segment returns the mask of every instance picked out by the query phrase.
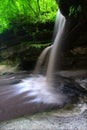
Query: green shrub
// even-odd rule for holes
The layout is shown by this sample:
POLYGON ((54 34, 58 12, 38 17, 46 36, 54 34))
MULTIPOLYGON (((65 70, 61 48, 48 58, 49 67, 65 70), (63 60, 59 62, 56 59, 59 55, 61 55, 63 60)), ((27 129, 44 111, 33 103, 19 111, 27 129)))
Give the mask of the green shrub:
POLYGON ((4 31, 3 30, 10 28, 13 24, 14 23, 18 23, 22 24, 27 22, 29 23, 33 23, 42 22, 42 23, 47 21, 51 21, 55 20, 56 14, 58 8, 56 3, 55 0, 0 0, 0 33, 4 31))

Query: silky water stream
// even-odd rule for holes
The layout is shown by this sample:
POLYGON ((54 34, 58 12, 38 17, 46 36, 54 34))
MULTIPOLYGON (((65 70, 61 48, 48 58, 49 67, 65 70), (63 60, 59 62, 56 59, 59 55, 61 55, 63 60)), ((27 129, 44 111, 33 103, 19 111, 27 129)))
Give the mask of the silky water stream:
MULTIPOLYGON (((64 17, 59 10, 58 15, 58 21, 55 23, 57 24, 55 30, 54 35, 55 33, 55 38, 54 42, 52 46, 45 49, 40 56, 35 69, 34 74, 30 75, 27 75, 27 78, 18 78, 18 76, 15 77, 15 76, 3 78, 0 79, 0 121, 4 121, 6 120, 15 118, 43 111, 49 109, 47 110, 57 107, 61 107, 65 105, 65 104, 69 102, 74 98, 72 97, 78 96, 80 91, 78 83, 76 83, 72 80, 66 77, 61 76, 60 77, 58 73, 56 74, 57 71, 60 66, 59 62, 60 60, 61 51, 62 45, 61 47, 62 39, 63 39, 65 35, 66 25, 66 21, 64 17), (50 51, 48 60, 46 65, 45 74, 38 74, 40 69, 41 65, 47 56, 47 53, 50 51), (13 83, 18 80, 19 83, 13 83)), ((85 93, 85 90, 83 89, 82 88, 81 93, 85 93)))

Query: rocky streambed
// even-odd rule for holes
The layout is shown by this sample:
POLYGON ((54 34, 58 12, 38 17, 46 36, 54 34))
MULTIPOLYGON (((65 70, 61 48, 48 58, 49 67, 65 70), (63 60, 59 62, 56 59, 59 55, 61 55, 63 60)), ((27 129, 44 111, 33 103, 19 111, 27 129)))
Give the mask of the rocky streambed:
MULTIPOLYGON (((56 106, 54 109, 52 106, 42 105, 42 108, 41 105, 37 106, 37 110, 36 110, 32 113, 29 112, 29 106, 27 106, 27 109, 25 104, 25 111, 22 110, 21 107, 17 107, 17 108, 13 105, 17 110, 17 112, 19 108, 21 112, 18 113, 25 112, 25 115, 24 113, 20 114, 15 117, 13 117, 5 119, 4 117, 0 124, 0 130, 87 130, 87 98, 85 97, 79 97, 79 99, 74 102, 67 104, 63 107, 59 108, 56 106), (39 108, 40 110, 40 111, 38 110, 39 108), (27 110, 27 114, 26 112, 27 110)), ((20 82, 31 74, 27 73, 29 72, 19 72, 15 73, 9 73, 0 77, 0 94, 4 87, 4 86, 8 86, 7 87, 20 82)), ((87 71, 85 70, 80 70, 78 71, 63 71, 59 72, 60 75, 68 77, 74 79, 78 83, 84 88, 87 90, 87 71)), ((3 102, 0 106, 0 116, 4 115, 4 113, 2 113, 2 109, 4 105, 3 106, 3 102)), ((3 110, 8 110, 8 114, 10 112, 9 109, 11 110, 12 106, 11 107, 7 106, 9 107, 3 110)), ((34 109, 36 104, 35 105, 34 103, 32 108, 34 109)), ((19 97, 18 100, 18 104, 20 100, 21 101, 19 97)), ((12 110, 14 114, 15 111, 12 110)), ((21 95, 22 97, 24 96, 22 95, 21 95)), ((14 99, 13 97, 11 98, 14 99)), ((13 102, 8 102, 11 103, 13 102)), ((12 100, 14 101, 16 100, 12 100)), ((4 97, 3 98, 4 100, 4 97)), ((23 104, 23 101, 22 102, 23 104)))
POLYGON ((87 130, 87 105, 85 104, 82 105, 77 107, 75 106, 73 107, 76 107, 72 110, 66 109, 67 110, 62 109, 60 110, 56 110, 48 112, 41 113, 30 116, 26 116, 21 118, 18 118, 14 120, 9 120, 11 121, 4 122, 0 124, 0 130, 87 130))

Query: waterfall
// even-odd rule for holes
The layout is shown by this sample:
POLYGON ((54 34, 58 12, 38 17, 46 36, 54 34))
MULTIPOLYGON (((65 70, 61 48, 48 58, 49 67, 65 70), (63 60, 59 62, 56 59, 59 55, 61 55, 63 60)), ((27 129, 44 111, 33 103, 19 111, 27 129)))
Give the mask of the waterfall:
POLYGON ((64 29, 66 21, 64 16, 61 14, 60 10, 58 10, 58 12, 55 24, 53 36, 53 43, 54 41, 53 45, 50 46, 44 49, 38 59, 34 72, 34 74, 38 74, 41 68, 41 66, 45 60, 46 63, 44 64, 46 64, 44 68, 46 68, 42 71, 46 71, 45 74, 47 77, 47 79, 51 79, 51 81, 54 73, 55 73, 56 69, 58 70, 59 69, 59 65, 60 57, 61 53, 62 41, 64 37, 65 32, 64 29), (56 67, 57 64, 57 68, 56 67))
POLYGON ((62 46, 62 42, 64 37, 65 31, 64 30, 66 21, 65 17, 61 14, 60 9, 58 12, 57 19, 55 24, 54 33, 54 37, 55 37, 53 45, 51 52, 49 61, 48 66, 47 73, 47 77, 48 81, 50 78, 52 81, 53 75, 56 71, 59 71, 57 70, 61 67, 59 66, 60 64, 60 59, 62 46))
MULTIPOLYGON (((43 50, 41 54, 38 59, 37 63, 34 70, 34 74, 38 74, 40 72, 41 66, 42 65, 44 61, 46 61, 47 58, 47 63, 45 64, 48 64, 49 59, 48 56, 49 58, 48 54, 49 55, 52 48, 52 44, 51 46, 49 46, 43 50)), ((46 71, 48 69, 44 70, 46 69, 43 70, 46 71)), ((43 67, 46 68, 48 67, 43 67)), ((47 66, 48 65, 46 65, 46 66, 47 66)), ((44 71, 44 73, 45 73, 45 72, 44 71)))
POLYGON ((54 41, 58 32, 60 26, 59 25, 61 19, 61 22, 64 18, 65 19, 63 15, 61 14, 60 10, 58 10, 55 23, 54 28, 53 37, 53 41, 54 41))

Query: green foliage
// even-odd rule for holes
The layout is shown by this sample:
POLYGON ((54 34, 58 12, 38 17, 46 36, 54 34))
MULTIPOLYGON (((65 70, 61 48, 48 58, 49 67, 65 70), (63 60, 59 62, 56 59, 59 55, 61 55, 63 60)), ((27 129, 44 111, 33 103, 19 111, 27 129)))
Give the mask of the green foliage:
POLYGON ((36 43, 30 45, 29 43, 30 48, 31 47, 38 48, 46 47, 51 45, 51 43, 39 44, 34 44, 36 43))
POLYGON ((26 22, 31 23, 43 22, 55 20, 56 13, 58 8, 56 3, 55 0, 0 0, 0 32, 1 32, 6 29, 10 28, 13 22, 15 25, 15 23, 22 24, 26 22))
POLYGON ((76 17, 82 12, 82 8, 81 5, 76 6, 76 7, 72 5, 73 6, 70 6, 69 12, 69 16, 73 16, 76 17))

